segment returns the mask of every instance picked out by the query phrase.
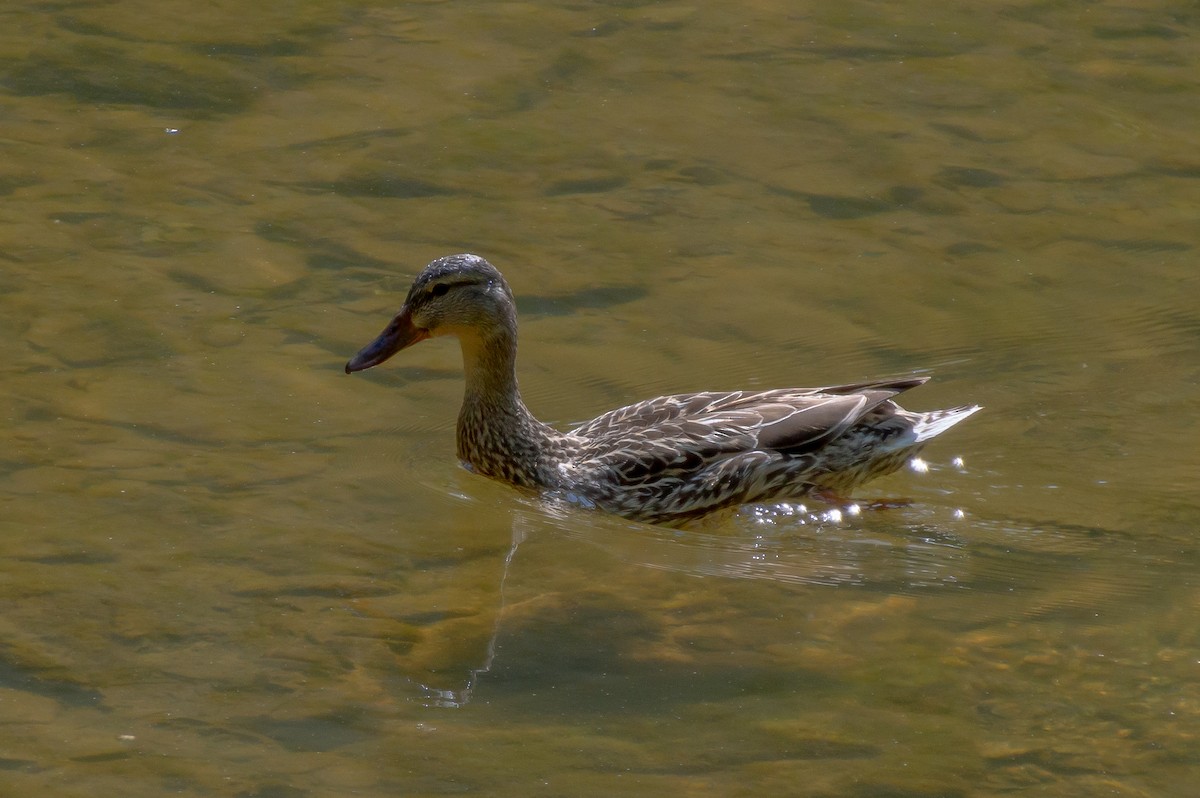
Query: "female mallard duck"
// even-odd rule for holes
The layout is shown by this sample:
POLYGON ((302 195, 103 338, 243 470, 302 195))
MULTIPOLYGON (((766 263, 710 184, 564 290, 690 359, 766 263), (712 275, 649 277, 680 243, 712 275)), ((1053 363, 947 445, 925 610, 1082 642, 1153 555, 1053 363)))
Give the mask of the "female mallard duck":
POLYGON ((381 334, 345 364, 347 374, 378 365, 402 349, 432 336, 453 335, 460 339, 465 369, 465 394, 457 425, 457 454, 470 470, 519 486, 543 490, 632 519, 655 523, 678 522, 734 505, 815 496, 828 499, 844 496, 862 482, 895 471, 930 439, 980 409, 977 405, 916 414, 902 409, 891 398, 928 380, 921 377, 818 388, 696 393, 659 397, 608 412, 565 433, 538 421, 522 401, 516 380, 517 316, 512 292, 500 272, 480 256, 461 254, 434 260, 415 280, 400 311, 381 334))

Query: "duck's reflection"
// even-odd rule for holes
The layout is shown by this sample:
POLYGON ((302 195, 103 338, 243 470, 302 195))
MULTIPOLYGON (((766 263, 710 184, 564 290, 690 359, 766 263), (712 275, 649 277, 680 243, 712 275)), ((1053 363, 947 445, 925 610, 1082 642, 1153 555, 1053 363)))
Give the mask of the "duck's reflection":
POLYGON ((683 680, 709 693, 741 689, 748 678, 812 686, 831 675, 809 668, 816 650, 864 645, 871 652, 872 636, 860 639, 864 623, 882 623, 890 634, 929 633, 929 615, 971 626, 982 616, 1070 613, 1083 606, 1093 615, 1102 605, 1125 606, 1133 595, 1154 589, 1151 572, 1125 568, 1138 542, 1126 532, 1029 520, 965 518, 953 508, 921 506, 842 517, 791 507, 749 508, 694 530, 665 529, 529 500, 529 507, 513 514, 510 544, 501 561, 494 616, 489 623, 473 624, 475 640, 434 633, 429 639, 458 652, 439 661, 459 663, 437 669, 451 684, 434 685, 431 669, 416 677, 428 706, 463 707, 472 701, 481 682, 489 684, 489 700, 591 700, 608 705, 613 695, 657 701, 656 689, 670 694, 683 680), (479 653, 475 665, 464 661, 463 644, 479 653))
POLYGON ((439 688, 431 684, 417 682, 424 695, 426 705, 449 708, 459 708, 470 702, 480 678, 491 670, 496 654, 497 641, 504 615, 506 586, 511 566, 519 546, 526 538, 526 524, 523 518, 518 517, 513 519, 511 544, 503 560, 503 566, 499 583, 499 605, 495 615, 490 636, 487 641, 482 663, 477 667, 469 669, 464 684, 458 689, 439 688))
POLYGON ((702 605, 722 606, 736 598, 745 613, 759 612, 750 602, 762 601, 774 614, 804 607, 803 593, 830 587, 859 587, 871 592, 906 593, 962 585, 966 577, 966 546, 955 534, 952 511, 945 511, 947 524, 915 523, 913 513, 891 521, 881 512, 868 519, 791 507, 749 508, 694 530, 665 529, 530 500, 532 506, 513 515, 510 544, 501 561, 494 613, 487 636, 469 646, 480 652, 477 664, 465 666, 456 680, 449 668, 410 674, 428 706, 455 708, 470 704, 482 680, 528 684, 561 680, 567 672, 613 672, 633 661, 687 657, 686 650, 672 650, 672 618, 681 613, 713 618, 714 612, 693 609, 702 605), (765 590, 746 592, 727 580, 758 582, 765 590), (513 662, 495 672, 498 654, 502 650, 513 662))

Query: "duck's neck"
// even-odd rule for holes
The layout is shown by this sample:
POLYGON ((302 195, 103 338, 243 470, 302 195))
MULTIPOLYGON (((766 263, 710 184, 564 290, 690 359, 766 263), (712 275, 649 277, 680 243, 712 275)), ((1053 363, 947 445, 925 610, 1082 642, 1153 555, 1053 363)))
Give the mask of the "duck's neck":
POLYGON ((485 336, 465 336, 461 338, 465 376, 465 394, 457 425, 457 448, 459 458, 480 473, 520 485, 531 487, 547 486, 552 482, 556 457, 561 456, 565 436, 534 417, 521 398, 515 374, 516 348, 516 329, 494 328, 485 336))

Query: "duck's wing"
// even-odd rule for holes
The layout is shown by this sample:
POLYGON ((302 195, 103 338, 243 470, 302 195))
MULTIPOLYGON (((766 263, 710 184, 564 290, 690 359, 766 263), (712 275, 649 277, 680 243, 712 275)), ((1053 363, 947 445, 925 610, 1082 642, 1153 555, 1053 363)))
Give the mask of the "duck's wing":
MULTIPOLYGON (((760 417, 755 448, 791 454, 803 454, 820 448, 870 416, 889 417, 899 408, 889 400, 901 392, 925 383, 928 377, 900 380, 832 386, 811 390, 785 389, 765 392, 758 401, 743 400, 735 405, 738 413, 760 417)), ((718 415, 712 421, 721 422, 718 415)))
POLYGON ((733 392, 703 392, 662 396, 625 406, 605 413, 571 430, 570 434, 595 439, 614 438, 640 430, 646 430, 681 419, 696 417, 749 396, 760 396, 760 393, 737 391, 733 392))
POLYGON ((780 389, 758 392, 697 393, 662 397, 611 411, 571 431, 588 440, 581 454, 595 466, 616 469, 625 480, 639 481, 674 473, 678 475, 698 471, 717 461, 746 452, 760 451, 799 456, 820 448, 875 411, 890 416, 896 409, 888 400, 900 392, 925 382, 925 377, 897 381, 855 384, 811 389, 780 389))

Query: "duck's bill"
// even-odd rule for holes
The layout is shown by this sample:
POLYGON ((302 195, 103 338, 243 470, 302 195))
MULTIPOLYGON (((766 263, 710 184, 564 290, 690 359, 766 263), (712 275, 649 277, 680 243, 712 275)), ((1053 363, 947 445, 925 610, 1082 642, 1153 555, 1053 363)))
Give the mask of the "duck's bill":
POLYGON ((361 349, 345 366, 346 374, 364 370, 382 363, 401 350, 429 337, 428 331, 413 325, 407 308, 403 308, 400 312, 376 339, 361 349))

